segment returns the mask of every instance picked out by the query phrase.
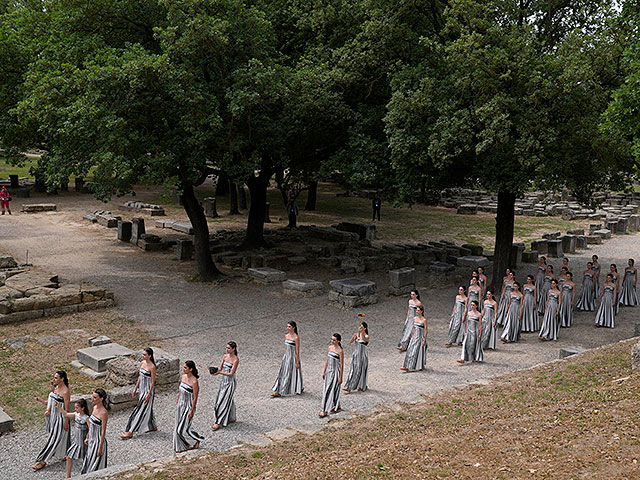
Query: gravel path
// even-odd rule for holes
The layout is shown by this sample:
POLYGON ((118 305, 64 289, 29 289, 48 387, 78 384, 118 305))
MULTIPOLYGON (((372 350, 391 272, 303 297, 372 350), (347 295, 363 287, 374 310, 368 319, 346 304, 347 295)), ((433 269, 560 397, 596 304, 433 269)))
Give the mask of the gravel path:
MULTIPOLYGON (((219 380, 204 373, 201 377, 201 395, 194 423, 195 429, 206 436, 201 448, 223 450, 242 442, 258 443, 266 440, 264 433, 289 427, 300 431, 316 431, 328 421, 318 418, 322 388, 321 374, 331 334, 339 331, 347 340, 360 323, 355 310, 340 310, 328 305, 326 297, 298 298, 282 294, 279 287, 229 281, 215 287, 186 281, 193 272, 193 262, 180 263, 167 253, 147 253, 114 240, 115 231, 74 221, 72 216, 60 214, 3 216, 1 250, 22 259, 29 248, 31 262, 73 281, 90 281, 114 290, 121 311, 146 327, 163 342, 164 348, 177 354, 182 360, 193 359, 203 372, 207 364, 218 363, 227 341, 234 340, 238 343, 240 361, 236 399, 239 422, 217 432, 211 431, 213 405, 219 380), (269 394, 284 350, 283 338, 288 320, 298 321, 302 344, 301 359, 306 391, 299 397, 272 399, 269 394)), ((638 309, 621 309, 614 330, 593 328, 593 313, 577 313, 574 328, 561 330, 558 342, 538 342, 536 334, 525 334, 522 343, 498 346, 498 351, 486 351, 484 364, 457 365, 460 349, 443 347, 456 287, 421 289, 429 323, 427 371, 419 373, 402 374, 399 369, 403 358, 395 348, 406 310, 407 298, 382 296, 378 304, 363 308, 371 332, 369 392, 342 396, 343 412, 329 418, 369 412, 381 405, 419 401, 422 395, 489 378, 558 358, 559 348, 577 345, 590 348, 632 337, 638 309)), ((155 409, 160 431, 122 442, 118 437, 126 423, 129 412, 117 412, 111 416, 108 430, 109 464, 138 463, 172 455, 172 430, 176 395, 172 392, 157 395, 155 409)), ((33 473, 30 467, 45 438, 43 430, 10 434, 0 437, 0 466, 3 478, 56 479, 64 477, 63 463, 53 464, 41 472, 33 473)), ((579 273, 592 253, 597 253, 604 268, 614 261, 623 268, 628 257, 639 257, 638 236, 616 237, 605 244, 570 257, 573 270, 579 273)), ((381 291, 387 286, 385 276, 367 274, 362 277, 376 281, 381 291)), ((519 281, 537 268, 532 264, 518 271, 519 281)), ((345 369, 350 363, 352 347, 343 341, 345 349, 345 369)), ((326 279, 328 274, 319 273, 313 278, 326 279)), ((560 261, 553 261, 554 267, 559 268, 560 261)))

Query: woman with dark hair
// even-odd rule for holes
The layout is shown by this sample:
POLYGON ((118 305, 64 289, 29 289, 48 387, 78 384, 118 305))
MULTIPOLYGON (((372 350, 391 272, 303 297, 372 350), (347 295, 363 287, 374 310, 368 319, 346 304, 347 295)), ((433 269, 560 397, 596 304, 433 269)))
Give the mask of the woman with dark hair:
POLYGON ((562 302, 561 293, 557 288, 558 284, 554 278, 551 282, 551 287, 547 295, 547 302, 545 308, 545 312, 542 323, 541 329, 539 335, 539 339, 543 341, 550 340, 557 340, 559 310, 562 302))
POLYGON ((583 279, 581 295, 576 305, 576 310, 591 311, 595 310, 596 300, 596 281, 595 283, 596 272, 594 271, 592 262, 587 262, 587 269, 583 271, 583 279))
POLYGON ((124 433, 119 436, 123 439, 128 439, 133 437, 134 432, 142 429, 145 433, 158 430, 153 410, 155 378, 156 378, 156 365, 152 348, 147 347, 142 352, 142 360, 140 366, 138 379, 132 393, 133 398, 138 392, 138 402, 130 416, 124 433))
POLYGON ((500 300, 498 306, 497 316, 497 320, 496 324, 501 326, 505 323, 508 310, 510 295, 513 290, 513 284, 515 280, 515 275, 510 269, 506 269, 506 275, 503 279, 503 285, 500 300))
POLYGON ((520 290, 520 286, 519 282, 513 282, 513 290, 509 296, 509 302, 507 308, 507 313, 505 317, 503 331, 500 339, 505 343, 518 342, 520 337, 520 331, 522 316, 522 304, 523 296, 520 290))
POLYGON ((572 326, 573 322, 573 307, 575 296, 576 286, 573 280, 573 276, 572 272, 566 272, 566 279, 561 288, 561 301, 559 311, 559 326, 567 328, 572 326))
POLYGON ((55 405, 58 410, 65 415, 68 420, 73 420, 73 439, 66 453, 66 478, 70 478, 72 469, 73 460, 84 460, 87 452, 87 446, 85 442, 88 431, 88 426, 87 422, 90 414, 87 403, 85 399, 81 399, 74 402, 74 413, 68 413, 63 411, 61 406, 57 403, 55 405))
POLYGON ((70 409, 70 393, 68 379, 66 372, 62 370, 58 370, 54 375, 51 386, 51 390, 46 401, 45 401, 36 396, 36 400, 46 406, 45 415, 45 424, 48 437, 45 445, 36 458, 36 462, 32 467, 33 470, 40 470, 46 466, 46 462, 53 458, 64 458, 70 444, 69 425, 69 421, 65 415, 70 409))
POLYGON ((413 321, 413 327, 412 336, 405 357, 403 366, 400 370, 407 371, 421 371, 425 368, 427 347, 426 341, 428 332, 428 327, 427 320, 424 316, 424 306, 422 305, 417 308, 417 314, 413 321))
POLYGON ((173 446, 176 453, 198 448, 201 442, 204 438, 192 429, 192 421, 196 408, 199 392, 198 371, 195 364, 192 360, 187 360, 183 366, 183 373, 179 386, 173 436, 173 446))
POLYGON ((482 292, 482 291, 477 278, 472 276, 471 280, 471 284, 468 289, 467 311, 471 311, 471 302, 474 301, 479 304, 482 292))
POLYGON ((561 266, 561 273, 557 276, 558 288, 561 292, 562 291, 562 287, 567 278, 567 274, 569 273, 568 267, 564 266, 561 266))
POLYGON ((497 345, 496 325, 497 313, 497 303, 494 299, 493 293, 491 290, 487 290, 486 295, 486 299, 483 303, 482 318, 482 334, 481 334, 483 350, 488 348, 495 350, 497 345))
POLYGON ((331 344, 328 348, 328 353, 323 372, 323 377, 324 381, 322 403, 322 411, 317 415, 323 419, 330 413, 336 413, 340 408, 340 392, 342 381, 344 361, 344 353, 341 344, 341 335, 337 333, 333 333, 331 340, 331 344))
POLYGON ((87 452, 81 473, 82 474, 90 473, 107 467, 107 450, 106 430, 108 419, 109 404, 106 392, 101 387, 94 391, 92 398, 94 406, 93 411, 89 419, 89 427, 86 441, 87 447, 87 452))
POLYGON ((476 362, 483 362, 482 335, 482 328, 481 324, 482 320, 482 315, 478 308, 478 302, 475 300, 471 300, 471 308, 468 313, 467 330, 463 343, 461 357, 457 362, 463 364, 467 361, 476 362))
POLYGON ((628 265, 625 269, 625 273, 620 294, 619 295, 619 304, 627 306, 638 306, 639 303, 637 291, 637 270, 634 265, 634 259, 630 258, 628 261, 628 265))
POLYGON ((218 392, 215 405, 215 422, 211 429, 217 430, 224 426, 226 427, 228 423, 234 423, 236 420, 236 411, 234 399, 234 395, 236 388, 236 382, 235 373, 239 363, 239 359, 237 353, 237 344, 231 340, 226 346, 226 351, 221 360, 220 367, 213 375, 223 375, 218 392))
POLYGON ((485 298, 487 289, 488 281, 486 276, 484 273, 484 267, 478 267, 477 272, 478 270, 478 279, 481 289, 481 298, 485 298))
POLYGON ((300 339, 297 329, 297 325, 295 321, 290 321, 287 325, 287 332, 285 335, 285 350, 278 375, 272 388, 273 392, 270 396, 277 397, 284 395, 296 394, 299 395, 303 392, 303 381, 300 360, 300 339))
POLYGON ((536 303, 538 304, 542 301, 546 301, 541 297, 542 293, 542 288, 544 283, 544 279, 547 265, 545 256, 540 256, 540 262, 538 266, 538 270, 535 279, 536 295, 536 303))
MULTIPOLYGON (((610 267, 610 271, 609 273, 613 276, 614 282, 616 285, 616 293, 615 306, 617 307, 617 295, 619 294, 620 290, 620 276, 617 270, 617 265, 615 264, 611 264, 610 267)), ((617 308, 616 309, 616 314, 617 312, 617 308)))
POLYGON ((606 277, 606 281, 603 285, 602 291, 599 298, 600 304, 595 319, 595 323, 596 327, 601 327, 614 328, 615 325, 614 321, 615 317, 615 300, 617 292, 617 288, 614 281, 614 277, 612 273, 608 273, 606 277))
POLYGON ((455 301, 450 319, 448 341, 445 346, 449 347, 456 343, 462 344, 462 342, 464 331, 464 324, 466 316, 468 298, 465 294, 466 290, 464 286, 460 286, 455 301))
POLYGON ((409 343, 413 326, 413 319, 416 314, 416 310, 417 306, 422 305, 419 293, 417 289, 413 289, 410 293, 410 298, 408 302, 408 309, 401 337, 397 347, 399 351, 406 351, 407 347, 409 343))
POLYGON ((349 394, 352 390, 367 391, 368 365, 368 356, 366 348, 369 342, 369 338, 368 326, 366 322, 362 321, 359 326, 357 332, 352 335, 349 343, 355 343, 355 348, 352 356, 352 360, 348 376, 343 388, 349 394))
POLYGON ((592 255, 592 269, 594 270, 595 274, 594 283, 595 281, 595 287, 596 296, 599 289, 600 291, 599 284, 599 277, 602 271, 601 266, 598 261, 599 258, 596 254, 592 255))
POLYGON ((567 271, 568 272, 572 272, 572 270, 570 266, 569 265, 569 258, 565 257, 563 257, 562 260, 562 267, 566 267, 567 271))
MULTIPOLYGON (((540 301, 538 303, 538 313, 543 314, 545 313, 546 304, 548 303, 548 292, 550 291, 552 282, 556 279, 553 273, 553 265, 547 265, 540 297, 540 301)), ((556 283, 557 286, 557 280, 556 283)))
POLYGON ((527 283, 523 288, 522 315, 522 323, 521 328, 522 332, 534 332, 539 330, 539 319, 537 311, 537 293, 533 275, 527 275, 527 283))

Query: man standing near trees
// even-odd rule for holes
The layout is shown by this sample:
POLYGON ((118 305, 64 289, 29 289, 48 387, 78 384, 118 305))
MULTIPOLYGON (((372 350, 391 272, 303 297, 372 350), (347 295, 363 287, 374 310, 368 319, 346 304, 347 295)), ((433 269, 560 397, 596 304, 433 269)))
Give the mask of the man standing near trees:
POLYGON ((286 208, 288 215, 289 223, 288 228, 297 228, 297 218, 299 211, 298 206, 296 202, 296 196, 294 193, 293 188, 289 193, 288 200, 288 204, 287 202, 286 208))
POLYGON ((9 206, 10 196, 9 192, 6 189, 4 185, 0 190, 0 206, 2 210, 2 215, 6 214, 5 213, 5 206, 10 216, 12 213, 9 206))
POLYGON ((372 208, 373 212, 372 217, 372 221, 375 221, 376 215, 379 222, 380 220, 381 202, 381 198, 379 193, 376 193, 376 194, 372 201, 372 208))

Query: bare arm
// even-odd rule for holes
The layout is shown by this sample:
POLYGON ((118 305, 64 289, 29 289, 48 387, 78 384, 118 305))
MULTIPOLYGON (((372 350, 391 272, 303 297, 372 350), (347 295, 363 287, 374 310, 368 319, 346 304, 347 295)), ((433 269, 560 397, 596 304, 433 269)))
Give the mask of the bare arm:
POLYGON ((103 446, 105 438, 108 419, 108 413, 105 412, 105 416, 102 420, 102 424, 100 441, 99 445, 98 452, 97 451, 98 456, 101 456, 103 451, 103 446))
MULTIPOLYGON (((64 401, 65 409, 66 413, 70 411, 70 393, 68 389, 67 390, 63 395, 62 394, 64 401)), ((69 420, 65 415, 64 430, 66 431, 70 430, 69 429, 69 420)))
POLYGON ((326 374, 326 370, 328 365, 328 356, 325 361, 325 365, 323 371, 322 378, 324 379, 326 374))
POLYGON ((239 359, 237 356, 236 358, 232 363, 232 367, 230 372, 228 373, 221 372, 224 373, 222 374, 231 377, 235 374, 236 371, 239 364, 239 359))
POLYGON ((151 398, 154 389, 156 377, 156 372, 157 370, 155 365, 151 364, 150 370, 151 378, 151 382, 149 390, 144 400, 147 404, 151 398))
POLYGON ((340 361, 340 369, 338 383, 339 385, 342 384, 343 371, 344 363, 344 353, 342 349, 341 348, 339 353, 340 361))
POLYGON ((199 384, 197 380, 196 378, 196 380, 192 388, 193 388, 193 400, 190 412, 189 411, 188 418, 192 420, 195 411, 198 399, 199 389, 199 384))
POLYGON ((296 369, 299 369, 300 361, 300 340, 299 336, 296 336, 295 344, 296 350, 296 366, 295 364, 296 369))

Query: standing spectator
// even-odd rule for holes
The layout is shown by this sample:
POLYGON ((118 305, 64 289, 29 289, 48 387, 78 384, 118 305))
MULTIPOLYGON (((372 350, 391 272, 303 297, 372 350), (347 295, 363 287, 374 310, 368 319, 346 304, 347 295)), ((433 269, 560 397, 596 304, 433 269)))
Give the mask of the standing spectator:
POLYGON ((296 197, 293 190, 289 191, 288 202, 286 208, 287 212, 289 221, 288 228, 297 228, 297 218, 299 211, 299 209, 295 199, 296 197))
POLYGON ((380 221, 381 201, 380 195, 381 194, 377 193, 372 201, 372 208, 373 212, 372 217, 372 221, 375 221, 376 215, 377 213, 377 217, 378 221, 380 221))
POLYGON ((9 192, 6 189, 4 185, 0 190, 0 206, 2 210, 2 215, 6 214, 5 213, 5 206, 10 216, 12 213, 9 206, 9 201, 11 200, 9 192))

